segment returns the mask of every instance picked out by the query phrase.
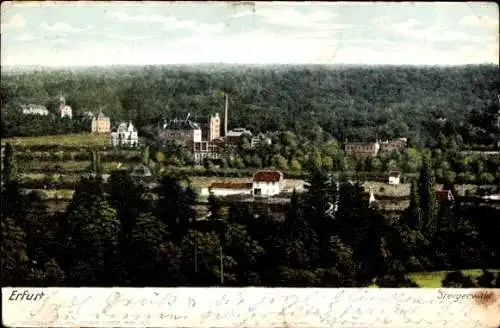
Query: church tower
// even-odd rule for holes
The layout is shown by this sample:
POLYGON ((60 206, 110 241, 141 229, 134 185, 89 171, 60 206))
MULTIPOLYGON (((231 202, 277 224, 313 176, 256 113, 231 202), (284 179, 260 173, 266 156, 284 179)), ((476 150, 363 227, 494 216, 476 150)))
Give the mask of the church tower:
POLYGON ((60 93, 59 102, 60 100, 59 109, 58 111, 61 118, 66 117, 70 117, 68 118, 72 119, 72 109, 71 107, 66 105, 66 103, 65 99, 62 94, 63 93, 60 93))

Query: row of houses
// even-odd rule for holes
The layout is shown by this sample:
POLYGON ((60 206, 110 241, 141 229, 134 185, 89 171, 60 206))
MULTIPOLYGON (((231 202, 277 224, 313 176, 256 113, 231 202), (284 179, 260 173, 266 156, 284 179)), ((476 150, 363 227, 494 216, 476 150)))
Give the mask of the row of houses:
MULTIPOLYGON (((46 106, 41 105, 37 104, 30 104, 26 105, 21 105, 21 112, 25 115, 34 115, 47 116, 49 115, 49 111, 46 106)), ((65 98, 61 94, 59 100, 59 105, 57 109, 57 114, 62 118, 67 117, 72 120, 73 115, 72 108, 66 104, 65 98)))

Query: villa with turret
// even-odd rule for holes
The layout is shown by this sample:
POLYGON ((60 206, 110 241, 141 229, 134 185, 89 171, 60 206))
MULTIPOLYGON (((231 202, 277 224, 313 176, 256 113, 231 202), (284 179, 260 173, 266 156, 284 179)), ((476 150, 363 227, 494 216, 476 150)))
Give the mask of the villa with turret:
POLYGON ((127 123, 123 122, 116 128, 112 130, 110 140, 111 146, 117 146, 138 147, 138 134, 137 129, 133 126, 132 122, 127 123))

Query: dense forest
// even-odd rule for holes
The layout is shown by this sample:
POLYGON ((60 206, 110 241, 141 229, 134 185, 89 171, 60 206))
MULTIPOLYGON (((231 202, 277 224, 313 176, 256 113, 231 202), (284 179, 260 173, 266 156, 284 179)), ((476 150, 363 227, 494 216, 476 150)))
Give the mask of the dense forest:
POLYGON ((498 66, 493 65, 473 65, 460 67, 399 67, 395 66, 365 67, 348 66, 344 67, 303 66, 277 67, 234 66, 98 68, 82 70, 47 70, 2 74, 1 91, 2 119, 2 136, 48 134, 57 133, 50 129, 60 123, 40 124, 38 130, 18 114, 19 105, 26 103, 44 104, 55 113, 59 94, 63 93, 77 115, 85 111, 97 111, 101 109, 115 121, 131 119, 140 127, 157 124, 159 118, 186 117, 187 113, 203 115, 223 111, 224 101, 221 93, 226 92, 230 98, 229 127, 245 126, 256 132, 275 131, 290 131, 301 136, 308 136, 312 127, 319 127, 338 140, 371 140, 377 137, 382 138, 408 137, 416 145, 434 147, 440 133, 447 137, 459 135, 466 144, 491 145, 496 137, 495 116, 499 108, 498 97, 500 86, 498 66))
MULTIPOLYGON (((476 268, 498 268, 499 258, 498 236, 500 231, 500 210, 477 203, 435 203, 434 174, 432 157, 424 156, 418 178, 413 182, 410 207, 397 219, 389 220, 381 214, 377 206, 368 204, 361 186, 331 175, 321 168, 312 168, 308 175, 309 189, 303 194, 294 193, 286 208, 285 219, 277 220, 265 205, 235 203, 226 208, 213 194, 209 200, 209 215, 200 221, 194 209, 196 195, 187 178, 167 172, 153 191, 159 199, 148 197, 143 185, 134 182, 126 171, 114 171, 105 185, 100 175, 81 179, 66 210, 61 213, 50 213, 37 193, 23 194, 19 186, 18 164, 13 147, 6 145, 1 199, 2 257, 3 284, 18 286, 204 286, 362 287, 375 284, 382 287, 417 286, 407 276, 408 272, 476 268), (338 205, 336 210, 329 210, 332 204, 338 205)), ((442 284, 455 287, 500 287, 500 276, 487 271, 476 281, 465 278, 458 272, 450 273, 442 284)))

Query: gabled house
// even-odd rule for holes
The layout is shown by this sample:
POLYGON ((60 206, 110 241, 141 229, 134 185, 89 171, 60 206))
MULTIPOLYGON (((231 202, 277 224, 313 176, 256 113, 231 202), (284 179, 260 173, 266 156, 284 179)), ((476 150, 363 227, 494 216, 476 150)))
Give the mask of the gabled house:
POLYGON ((136 147, 138 144, 138 133, 136 129, 131 122, 127 123, 122 122, 117 128, 112 130, 110 140, 111 145, 116 146, 123 146, 136 147))
POLYGON ((398 185, 400 184, 401 172, 399 171, 390 171, 389 174, 388 184, 391 185, 398 185))
POLYGON ((256 172, 253 177, 252 186, 254 196, 272 196, 280 194, 284 188, 284 177, 282 172, 278 171, 268 171, 262 170, 256 172))
POLYGON ((111 129, 110 118, 106 116, 101 112, 100 111, 98 115, 93 117, 91 124, 91 131, 94 133, 109 133, 111 129))

